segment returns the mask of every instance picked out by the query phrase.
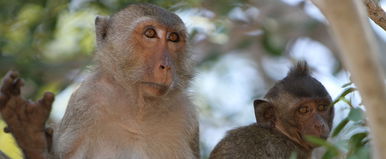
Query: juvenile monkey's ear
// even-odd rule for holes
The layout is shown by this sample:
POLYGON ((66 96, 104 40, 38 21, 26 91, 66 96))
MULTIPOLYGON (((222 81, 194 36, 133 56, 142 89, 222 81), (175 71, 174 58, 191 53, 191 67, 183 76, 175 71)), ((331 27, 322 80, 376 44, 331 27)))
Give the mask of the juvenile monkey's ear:
POLYGON ((269 102, 264 100, 258 99, 254 101, 254 106, 256 121, 258 125, 269 128, 273 128, 275 125, 275 123, 276 119, 273 105, 269 102))
POLYGON ((108 16, 97 16, 95 20, 95 25, 96 37, 97 47, 100 47, 103 43, 107 35, 108 28, 110 19, 108 16))

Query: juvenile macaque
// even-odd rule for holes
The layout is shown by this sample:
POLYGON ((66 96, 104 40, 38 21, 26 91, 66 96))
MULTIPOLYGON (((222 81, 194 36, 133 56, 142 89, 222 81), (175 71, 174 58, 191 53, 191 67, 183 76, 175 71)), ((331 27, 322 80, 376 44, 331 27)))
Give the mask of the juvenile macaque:
POLYGON ((134 4, 109 17, 97 17, 95 21, 97 42, 96 57, 97 65, 89 76, 72 95, 65 114, 61 122, 55 130, 52 145, 53 155, 57 158, 121 159, 191 159, 199 157, 198 136, 198 123, 196 117, 196 112, 185 91, 192 76, 187 48, 187 33, 184 23, 177 15, 159 7, 149 4, 134 4))
POLYGON ((322 84, 311 76, 308 66, 305 62, 301 62, 292 68, 286 77, 274 85, 265 96, 265 100, 254 100, 255 115, 257 123, 247 126, 242 127, 229 131, 225 137, 218 144, 211 153, 210 159, 288 159, 293 151, 297 154, 298 159, 306 159, 311 157, 311 152, 317 146, 305 141, 305 136, 314 136, 326 139, 330 132, 334 115, 334 110, 331 104, 331 98, 322 84))

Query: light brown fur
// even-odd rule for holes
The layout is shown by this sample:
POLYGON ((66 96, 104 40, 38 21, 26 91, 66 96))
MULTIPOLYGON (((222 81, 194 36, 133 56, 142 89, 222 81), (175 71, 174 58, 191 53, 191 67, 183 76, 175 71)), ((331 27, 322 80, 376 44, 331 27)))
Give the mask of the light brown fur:
POLYGON ((109 18, 96 19, 97 45, 96 59, 98 64, 93 72, 72 95, 64 117, 60 125, 54 134, 53 148, 56 156, 60 158, 108 158, 117 159, 121 158, 140 159, 187 159, 198 158, 198 125, 195 109, 185 91, 191 75, 185 41, 186 35, 184 24, 176 15, 158 7, 147 4, 132 5, 109 18), (179 43, 166 42, 162 47, 166 45, 170 54, 171 67, 176 69, 171 71, 172 82, 166 91, 159 91, 140 84, 141 80, 168 81, 167 79, 153 71, 153 61, 147 61, 157 57, 146 51, 147 43, 142 45, 135 28, 146 23, 163 26, 161 28, 180 31, 183 40, 179 43))

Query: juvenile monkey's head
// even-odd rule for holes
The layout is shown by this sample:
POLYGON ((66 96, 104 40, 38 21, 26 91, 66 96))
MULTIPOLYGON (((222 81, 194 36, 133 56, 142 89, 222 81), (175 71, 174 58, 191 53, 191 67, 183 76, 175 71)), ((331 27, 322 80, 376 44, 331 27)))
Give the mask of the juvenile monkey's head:
POLYGON ((310 71, 306 62, 300 62, 292 68, 286 77, 274 85, 268 92, 265 97, 266 100, 255 100, 254 104, 255 108, 255 113, 257 122, 265 126, 277 129, 292 140, 303 146, 305 148, 310 150, 316 146, 310 143, 305 140, 305 136, 313 136, 326 139, 331 131, 332 123, 334 115, 334 111, 333 106, 331 106, 332 101, 329 94, 321 83, 310 75, 310 71))
POLYGON ((109 17, 97 17, 95 21, 97 42, 97 59, 100 69, 111 75, 125 87, 138 88, 147 96, 155 97, 164 95, 174 90, 180 90, 181 87, 185 87, 187 82, 191 77, 187 51, 187 34, 185 26, 181 19, 177 15, 157 6, 149 4, 134 4, 109 17))

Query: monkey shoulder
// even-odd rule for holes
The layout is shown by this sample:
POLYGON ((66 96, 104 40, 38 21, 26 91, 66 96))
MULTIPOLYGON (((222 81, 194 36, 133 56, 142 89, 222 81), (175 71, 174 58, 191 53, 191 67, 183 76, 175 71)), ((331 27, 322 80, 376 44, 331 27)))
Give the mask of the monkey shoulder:
POLYGON ((72 147, 78 147, 78 149, 82 149, 79 147, 85 147, 84 142, 88 140, 87 137, 89 132, 85 130, 90 130, 89 127, 96 126, 97 122, 97 115, 95 110, 98 105, 103 104, 98 101, 103 101, 106 97, 98 95, 99 93, 108 94, 103 92, 103 86, 91 78, 92 79, 87 79, 81 83, 79 87, 75 90, 71 96, 67 107, 64 115, 53 136, 53 144, 54 152, 59 156, 66 156, 71 153, 76 153, 72 147))
POLYGON ((238 128, 228 131, 226 135, 215 148, 212 153, 210 159, 225 159, 229 158, 252 159, 264 159, 269 158, 280 159, 289 158, 292 151, 297 151, 297 145, 287 139, 287 137, 282 134, 275 129, 267 128, 262 127, 257 124, 253 124, 238 128))

